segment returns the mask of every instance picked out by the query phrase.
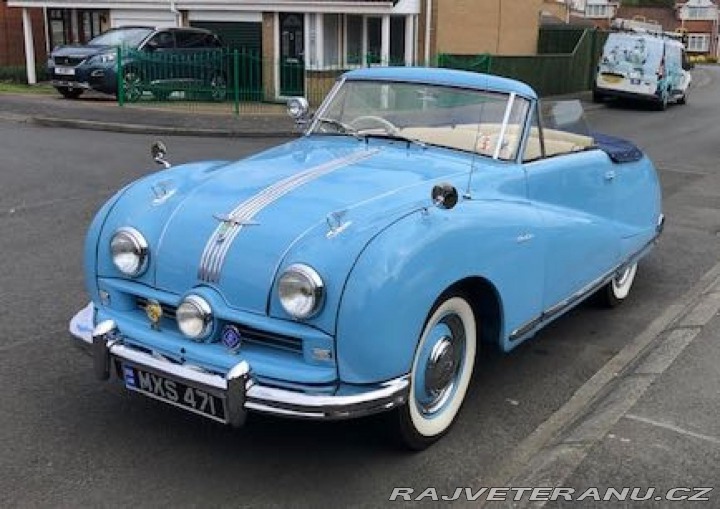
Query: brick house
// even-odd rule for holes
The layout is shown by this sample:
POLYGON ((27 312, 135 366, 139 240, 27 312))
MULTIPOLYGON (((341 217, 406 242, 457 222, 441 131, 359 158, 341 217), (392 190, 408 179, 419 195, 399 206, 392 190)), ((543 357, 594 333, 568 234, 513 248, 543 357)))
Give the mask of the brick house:
MULTIPOLYGON (((245 2, 225 0, 127 0, 122 2, 75 0, 2 0, 19 12, 46 11, 46 18, 27 15, 25 30, 30 33, 47 32, 49 46, 85 41, 109 28, 127 25, 174 26, 193 26, 211 29, 220 35, 231 48, 257 52, 269 66, 264 67, 262 79, 266 97, 282 98, 287 95, 284 84, 294 80, 284 74, 296 64, 302 79, 333 81, 338 69, 347 69, 364 65, 411 65, 432 63, 439 53, 464 54, 531 55, 536 53, 541 7, 546 0, 328 0, 256 0, 245 2)), ((27 57, 28 70, 35 64, 27 57)))

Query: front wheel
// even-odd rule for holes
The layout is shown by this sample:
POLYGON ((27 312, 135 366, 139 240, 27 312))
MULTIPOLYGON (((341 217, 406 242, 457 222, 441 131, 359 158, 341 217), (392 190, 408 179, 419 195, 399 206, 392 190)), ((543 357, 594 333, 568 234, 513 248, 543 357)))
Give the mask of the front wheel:
POLYGON ((122 84, 124 92, 124 97, 127 102, 136 102, 143 96, 143 83, 141 73, 134 69, 128 69, 124 71, 123 76, 122 84))
POLYGON ((220 102, 227 100, 228 88, 227 81, 224 75, 218 72, 213 75, 210 82, 210 94, 213 101, 220 102))
POLYGON ((396 410, 398 436, 403 445, 414 450, 425 449, 444 435, 452 425, 462 405, 472 376, 477 348, 477 326, 474 312, 465 298, 457 293, 439 300, 433 308, 421 335, 414 357, 410 375, 410 389, 407 403, 396 410))
POLYGON ((81 89, 65 87, 55 87, 58 91, 64 98, 69 99, 77 99, 83 94, 83 90, 81 89))

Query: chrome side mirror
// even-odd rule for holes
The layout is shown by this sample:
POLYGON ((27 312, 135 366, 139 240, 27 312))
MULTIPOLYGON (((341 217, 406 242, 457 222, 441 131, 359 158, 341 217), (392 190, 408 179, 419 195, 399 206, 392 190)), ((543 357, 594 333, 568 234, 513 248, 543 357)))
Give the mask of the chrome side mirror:
POLYGON ((161 141, 156 141, 151 144, 151 155, 154 161, 159 165, 163 165, 165 169, 170 168, 171 164, 165 158, 167 154, 167 148, 165 144, 161 141))
POLYGON ((296 124, 301 125, 306 123, 310 108, 307 100, 303 97, 294 97, 287 100, 287 112, 289 116, 295 120, 296 124))
POLYGON ((435 185, 432 190, 431 197, 433 202, 436 207, 447 210, 454 208, 457 204, 459 200, 458 190, 452 185, 448 183, 442 183, 444 184, 435 185))

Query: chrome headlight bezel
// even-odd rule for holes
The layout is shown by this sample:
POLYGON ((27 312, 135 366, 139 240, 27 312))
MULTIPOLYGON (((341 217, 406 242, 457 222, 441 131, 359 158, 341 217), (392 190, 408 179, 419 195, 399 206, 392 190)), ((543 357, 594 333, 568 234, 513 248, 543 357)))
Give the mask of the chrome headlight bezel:
POLYGON ((213 316, 212 309, 207 301, 198 295, 187 295, 176 309, 176 319, 178 327, 182 334, 190 339, 198 341, 208 337, 212 330, 213 316), (185 313, 192 314, 186 318, 195 321, 193 328, 188 327, 188 324, 184 317, 185 313))
POLYGON ((277 293, 280 303, 285 311, 296 320, 305 320, 316 316, 322 308, 325 300, 325 286, 323 280, 316 270, 305 264, 298 263, 289 266, 278 279, 277 293))
POLYGON ((130 277, 137 277, 143 274, 147 270, 150 255, 149 246, 146 239, 137 229, 130 227, 121 227, 114 232, 110 240, 110 252, 113 265, 123 274, 130 277), (131 247, 131 251, 124 251, 125 254, 130 253, 135 256, 136 260, 134 264, 134 268, 129 268, 125 267, 117 260, 117 256, 122 253, 117 251, 116 247, 121 240, 126 240, 131 247))

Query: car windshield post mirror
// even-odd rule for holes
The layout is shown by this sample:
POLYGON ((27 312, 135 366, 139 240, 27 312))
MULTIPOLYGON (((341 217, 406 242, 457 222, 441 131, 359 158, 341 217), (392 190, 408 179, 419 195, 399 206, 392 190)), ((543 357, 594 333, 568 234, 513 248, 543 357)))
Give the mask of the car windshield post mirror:
POLYGON ((297 125, 306 125, 308 121, 310 108, 307 100, 303 97, 293 97, 287 100, 287 112, 290 117, 294 119, 297 125))
POLYGON ((161 141, 154 141, 151 146, 151 154, 153 159, 156 163, 165 167, 166 169, 171 167, 171 163, 170 163, 165 159, 167 154, 167 148, 165 144, 161 141))

